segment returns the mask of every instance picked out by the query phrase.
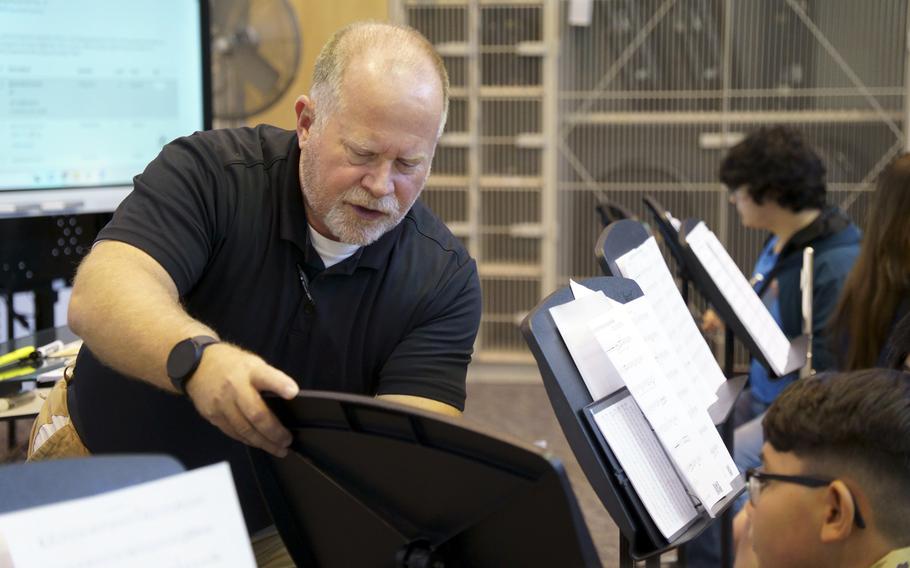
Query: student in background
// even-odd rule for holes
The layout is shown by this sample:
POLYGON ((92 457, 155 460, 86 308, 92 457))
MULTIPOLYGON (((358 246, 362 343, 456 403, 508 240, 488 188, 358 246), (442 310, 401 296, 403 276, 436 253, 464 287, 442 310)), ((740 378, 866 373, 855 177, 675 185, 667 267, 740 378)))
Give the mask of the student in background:
MULTIPOLYGON (((813 363, 816 371, 834 367, 834 359, 828 348, 825 326, 836 304, 842 286, 859 251, 860 232, 844 212, 826 204, 825 167, 820 158, 796 130, 784 127, 765 127, 753 132, 732 148, 720 165, 720 178, 730 191, 730 202, 735 206, 743 226, 769 232, 751 277, 755 289, 786 336, 790 339, 801 334, 803 325, 801 303, 800 276, 804 248, 814 247, 813 328, 813 363)), ((758 465, 762 442, 761 417, 780 392, 798 377, 797 372, 781 378, 772 377, 763 365, 754 359, 750 362, 749 387, 741 396, 734 411, 735 436, 734 459, 741 471, 758 465)), ((693 566, 718 566, 720 555, 719 527, 712 527, 690 545, 689 552, 693 566)), ((716 331, 720 326, 715 315, 709 309, 703 322, 705 331, 716 331)), ((736 505, 737 510, 746 503, 743 497, 736 505)))
MULTIPOLYGON (((837 354, 838 367, 843 370, 855 370, 874 367, 910 370, 910 232, 906 227, 906 221, 910 216, 910 154, 904 154, 892 161, 879 178, 866 221, 866 230, 859 255, 847 279, 830 323, 830 343, 833 352, 837 354)), ((734 525, 737 542, 742 537, 748 521, 744 510, 737 515, 734 525)))
MULTIPOLYGON (((810 246, 815 249, 813 301, 813 364, 817 372, 833 368, 835 361, 826 338, 826 324, 837 303, 840 291, 859 252, 860 232, 843 211, 826 205, 825 167, 818 155, 804 140, 798 131, 784 127, 760 128, 732 148, 721 164, 720 178, 730 191, 730 200, 735 206, 743 226, 770 232, 758 257, 752 277, 755 289, 787 337, 797 337, 802 331, 800 278, 803 250, 810 246)), ((788 384, 797 378, 796 374, 774 379, 757 360, 750 361, 749 388, 739 402, 735 420, 741 425, 759 416, 788 384)))
POLYGON ((910 566, 910 391, 910 374, 893 370, 875 369, 845 373, 821 375, 804 379, 789 386, 770 407, 763 421, 762 469, 748 472, 750 501, 746 507, 748 536, 737 553, 737 568, 756 566, 780 568, 797 567, 898 568, 910 566))
POLYGON ((907 225, 910 214, 910 154, 904 154, 893 161, 880 176, 868 215, 862 247, 858 258, 847 280, 831 321, 832 348, 839 354, 839 368, 846 370, 889 366, 887 344, 899 321, 910 312, 910 229, 907 225))

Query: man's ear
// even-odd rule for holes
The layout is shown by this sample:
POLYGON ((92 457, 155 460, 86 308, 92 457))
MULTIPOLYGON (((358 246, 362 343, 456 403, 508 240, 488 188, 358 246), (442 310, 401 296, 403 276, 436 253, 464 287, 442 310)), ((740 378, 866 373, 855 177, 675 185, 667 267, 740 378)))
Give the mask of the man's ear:
POLYGON ((298 144, 301 148, 308 138, 315 119, 315 106, 314 101, 305 95, 300 95, 295 102, 295 110, 297 118, 296 125, 296 129, 298 140, 298 144))
POLYGON ((846 540, 854 529, 854 520, 856 512, 856 504, 852 494, 845 484, 839 480, 834 480, 824 491, 824 503, 825 511, 820 536, 821 541, 827 544, 846 540))

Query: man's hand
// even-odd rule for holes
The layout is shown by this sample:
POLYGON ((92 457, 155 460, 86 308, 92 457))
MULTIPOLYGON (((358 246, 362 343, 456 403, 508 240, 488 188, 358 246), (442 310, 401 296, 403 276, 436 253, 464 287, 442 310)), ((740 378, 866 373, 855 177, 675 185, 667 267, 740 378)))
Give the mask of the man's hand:
POLYGON ((260 392, 267 391, 274 393, 285 399, 292 399, 298 394, 299 388, 295 381, 285 374, 269 365, 259 357, 230 344, 220 343, 206 348, 199 366, 187 384, 187 393, 202 416, 229 436, 248 445, 260 448, 280 457, 284 457, 292 439, 290 432, 284 428, 262 399, 260 392))
POLYGON ((714 310, 709 308, 702 314, 701 330, 708 334, 715 334, 723 332, 724 328, 724 324, 723 323, 714 310))

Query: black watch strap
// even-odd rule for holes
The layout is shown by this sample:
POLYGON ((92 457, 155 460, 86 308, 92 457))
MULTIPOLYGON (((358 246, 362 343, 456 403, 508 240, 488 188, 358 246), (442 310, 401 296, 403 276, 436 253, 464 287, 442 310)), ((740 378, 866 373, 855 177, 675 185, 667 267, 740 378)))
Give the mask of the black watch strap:
POLYGON ((173 386, 182 394, 186 394, 186 386, 199 366, 203 354, 206 347, 219 342, 219 340, 210 336, 201 335, 185 339, 179 342, 172 348, 167 361, 167 373, 173 386))

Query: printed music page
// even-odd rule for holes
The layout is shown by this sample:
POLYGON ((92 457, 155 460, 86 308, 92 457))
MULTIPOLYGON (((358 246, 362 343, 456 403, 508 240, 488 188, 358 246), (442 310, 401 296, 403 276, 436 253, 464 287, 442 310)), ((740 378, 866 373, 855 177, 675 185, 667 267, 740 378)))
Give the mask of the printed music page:
POLYGON ((677 358, 677 351, 673 349, 671 340, 645 296, 628 302, 625 306, 632 320, 648 346, 666 380, 666 384, 676 401, 692 424, 707 447, 714 460, 727 474, 726 481, 731 481, 739 475, 738 469, 716 428, 707 409, 700 400, 695 390, 695 384, 687 373, 692 371, 683 367, 683 360, 677 358))
POLYGON ((16 568, 100 568, 128 566, 132 568, 222 567, 255 568, 255 562, 228 464, 225 462, 102 494, 0 515, 0 541, 5 541, 8 558, 4 559, 0 545, 0 567, 5 561, 16 568))
POLYGON ((707 227, 704 223, 699 223, 686 237, 687 243, 747 331, 774 372, 779 376, 785 375, 790 352, 790 342, 779 327, 766 307, 716 236, 707 227))
POLYGON ((690 523, 698 514, 684 485, 641 411, 631 396, 626 396, 619 401, 598 411, 593 415, 595 422, 609 445, 646 509, 663 536, 668 539, 690 523))
POLYGON ((723 456, 717 453, 719 436, 713 426, 706 433, 690 416, 685 405, 679 404, 674 386, 661 369, 650 347, 633 321, 628 304, 634 302, 646 303, 642 296, 624 305, 607 298, 608 307, 588 317, 592 331, 638 405, 685 482, 708 511, 731 490, 730 480, 735 478, 735 466, 731 472, 727 466, 732 460, 720 441, 719 447, 723 448, 723 456))
POLYGON ((655 313, 661 314, 661 325, 667 330, 671 330, 674 340, 672 345, 683 367, 683 375, 687 381, 700 387, 705 409, 717 400, 716 391, 726 379, 707 343, 683 300, 671 273, 657 245, 655 238, 651 236, 642 245, 615 260, 623 276, 635 280, 655 313))

